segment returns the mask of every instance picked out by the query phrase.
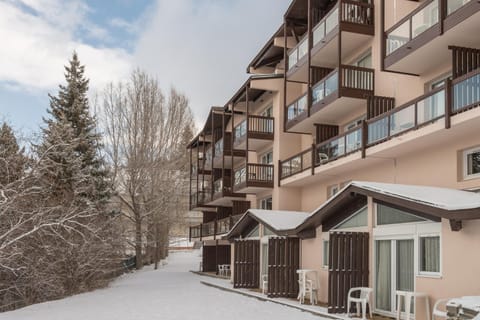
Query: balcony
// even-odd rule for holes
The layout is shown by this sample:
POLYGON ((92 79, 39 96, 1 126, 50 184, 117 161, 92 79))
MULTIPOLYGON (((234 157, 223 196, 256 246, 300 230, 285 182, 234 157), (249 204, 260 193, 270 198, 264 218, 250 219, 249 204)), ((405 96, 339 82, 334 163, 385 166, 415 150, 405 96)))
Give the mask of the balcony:
POLYGON ((311 133, 314 129, 314 123, 334 123, 337 119, 346 117, 350 114, 357 108, 362 109, 366 109, 366 96, 373 95, 374 89, 374 69, 344 65, 334 70, 312 87, 312 105, 307 109, 307 94, 305 94, 287 106, 287 120, 286 127, 288 131, 297 132, 311 133))
POLYGON ((200 241, 204 238, 213 237, 214 239, 229 232, 231 229, 241 217, 242 215, 238 215, 232 216, 217 220, 212 221, 198 225, 190 227, 189 236, 190 234, 190 240, 193 239, 200 240, 200 241))
POLYGON ((334 174, 364 165, 372 164, 379 157, 396 157, 406 153, 432 146, 436 143, 441 144, 443 139, 461 139, 461 135, 467 132, 471 133, 478 125, 480 113, 465 113, 480 106, 480 67, 452 81, 447 82, 446 86, 429 92, 387 112, 366 121, 360 126, 309 148, 287 159, 280 162, 282 185, 295 185, 304 181, 311 182, 322 173, 328 170, 329 174, 334 174), (449 127, 452 122, 452 129, 444 130, 449 127), (360 162, 363 157, 367 158, 360 162))
POLYGON ((480 28, 480 2, 471 0, 427 0, 385 32, 385 66, 386 70, 415 74, 423 74, 442 66, 445 62, 450 60, 449 46, 474 47, 479 44, 477 32, 480 28))
POLYGON ((320 143, 316 147, 315 162, 315 166, 319 166, 328 163, 337 159, 348 155, 357 151, 361 150, 362 146, 362 128, 355 128, 338 136, 320 143))
POLYGON ((246 149, 247 140, 248 138, 248 149, 254 151, 262 148, 266 146, 273 141, 274 137, 274 118, 254 115, 249 115, 247 119, 243 121, 235 127, 234 142, 234 147, 237 149, 246 149), (248 120, 248 126, 246 125, 248 120))
MULTIPOLYGON (((374 35, 374 8, 373 1, 369 1, 368 3, 349 0, 340 0, 315 26, 312 30, 312 40, 311 59, 312 65, 324 67, 327 66, 331 67, 338 64, 338 58, 339 50, 338 41, 333 41, 338 38, 339 31, 345 32, 342 36, 342 46, 341 50, 342 58, 346 58, 352 55, 359 48, 363 46, 366 41, 374 35), (339 5, 341 9, 342 14, 340 14, 339 5)), ((287 76, 290 80, 299 81, 306 81, 308 74, 308 67, 307 63, 308 51, 308 35, 305 35, 295 47, 288 52, 288 69, 287 76)))
POLYGON ((280 166, 281 180, 297 174, 301 173, 310 169, 312 169, 312 166, 315 161, 313 158, 314 153, 312 152, 312 148, 300 152, 299 154, 298 154, 291 157, 286 160, 280 162, 280 166))
POLYGON ((211 201, 212 194, 211 196, 211 190, 207 189, 204 189, 204 190, 192 193, 190 196, 190 208, 191 210, 204 208, 209 206, 206 205, 211 201))
POLYGON ((376 118, 367 121, 368 135, 367 146, 371 146, 393 138, 408 131, 417 129, 421 126, 431 123, 445 116, 445 89, 441 88, 420 97, 400 107, 394 109, 376 118))
POLYGON ((267 164, 252 164, 250 163, 240 168, 235 171, 233 191, 239 193, 254 194, 265 190, 273 188, 274 178, 274 166, 267 164))

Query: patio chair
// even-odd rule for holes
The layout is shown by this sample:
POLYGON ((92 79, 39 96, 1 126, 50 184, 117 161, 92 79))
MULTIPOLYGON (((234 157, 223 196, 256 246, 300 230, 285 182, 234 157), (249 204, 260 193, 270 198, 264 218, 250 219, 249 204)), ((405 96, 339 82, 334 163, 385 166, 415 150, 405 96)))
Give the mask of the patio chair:
POLYGON ((263 275, 262 276, 262 294, 265 294, 268 290, 268 276, 269 275, 265 274, 263 275))
POLYGON ((223 265, 218 265, 218 275, 220 276, 224 276, 225 272, 225 266, 223 265))
POLYGON ((347 308, 347 316, 351 315, 350 314, 350 309, 351 303, 356 303, 357 315, 359 315, 360 311, 360 303, 362 307, 362 320, 366 320, 366 310, 367 304, 369 305, 370 317, 371 319, 372 317, 372 307, 370 301, 370 296, 373 291, 373 289, 372 288, 364 287, 354 287, 356 288, 351 288, 348 293, 347 308), (360 291, 359 298, 354 297, 353 298, 352 293, 360 291))
POLYGON ((446 308, 446 303, 450 300, 448 299, 438 299, 433 307, 432 320, 435 320, 439 318, 447 319, 448 318, 446 308), (443 306, 442 310, 438 307, 443 306))

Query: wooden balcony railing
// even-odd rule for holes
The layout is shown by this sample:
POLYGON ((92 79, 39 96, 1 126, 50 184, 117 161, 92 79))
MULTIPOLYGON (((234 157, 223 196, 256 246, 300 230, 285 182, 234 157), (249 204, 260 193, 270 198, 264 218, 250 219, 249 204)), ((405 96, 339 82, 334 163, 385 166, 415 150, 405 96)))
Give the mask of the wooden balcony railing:
POLYGON ((205 189, 202 191, 195 192, 190 195, 190 208, 192 209, 205 204, 211 201, 212 198, 211 189, 205 189))
POLYGON ((267 164, 254 164, 248 163, 247 165, 235 171, 234 181, 234 185, 233 189, 236 193, 237 191, 247 187, 273 188, 274 174, 274 166, 267 164))
POLYGON ((479 68, 453 80, 452 83, 453 86, 452 91, 452 114, 456 114, 478 106, 480 105, 480 65, 479 68))
POLYGON ((253 115, 248 115, 248 134, 254 137, 273 137, 274 131, 274 117, 268 117, 253 115))
POLYGON ((355 128, 344 133, 336 137, 334 137, 321 143, 316 146, 315 161, 315 165, 317 166, 333 161, 337 159, 348 155, 361 149, 362 147, 362 127, 358 128, 355 128))
POLYGON ((411 41, 432 28, 438 25, 441 19, 440 0, 426 0, 418 7, 385 32, 386 37, 386 54, 387 56, 393 53, 399 49, 407 45, 411 41))
POLYGON ((444 88, 440 88, 425 95, 419 97, 403 105, 372 119, 367 120, 368 137, 367 142, 367 146, 371 146, 390 139, 407 131, 414 130, 421 126, 441 118, 445 115, 445 102, 446 97, 444 88))
POLYGON ((283 161, 280 161, 280 175, 281 179, 283 179, 312 168, 314 162, 313 158, 314 152, 313 154, 314 147, 303 151, 283 161))
MULTIPOLYGON (((354 98, 363 99, 374 93, 374 69, 345 65, 341 65, 340 68, 335 69, 322 79, 315 84, 312 88, 312 94, 311 114, 325 107, 332 102, 335 97, 339 98, 343 96, 354 98), (335 92, 338 95, 334 96, 335 92)), ((308 102, 306 93, 287 106, 287 123, 299 122, 307 117, 308 102)))
POLYGON ((236 215, 227 217, 222 219, 215 220, 205 223, 199 225, 193 226, 189 228, 189 235, 190 239, 201 239, 205 237, 215 236, 223 235, 229 232, 239 219, 241 218, 242 214, 236 215))

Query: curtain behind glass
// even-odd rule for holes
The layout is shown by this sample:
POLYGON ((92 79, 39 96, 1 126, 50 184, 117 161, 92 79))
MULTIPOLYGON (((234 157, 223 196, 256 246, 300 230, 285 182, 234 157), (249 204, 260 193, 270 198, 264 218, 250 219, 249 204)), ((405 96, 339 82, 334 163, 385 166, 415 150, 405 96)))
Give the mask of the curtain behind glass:
MULTIPOLYGON (((397 240, 397 262, 396 260, 397 268, 397 281, 396 286, 397 290, 414 292, 414 240, 397 240)), ((402 311, 406 310, 403 303, 402 305, 402 311)), ((414 311, 413 303, 410 310, 414 311)))
POLYGON ((427 272, 440 272, 440 239, 437 235, 437 237, 423 237, 419 240, 421 240, 421 260, 420 271, 427 272))
POLYGON ((391 306, 391 241, 387 240, 388 241, 376 241, 376 295, 375 293, 376 301, 376 307, 381 310, 389 311, 392 309, 391 306))

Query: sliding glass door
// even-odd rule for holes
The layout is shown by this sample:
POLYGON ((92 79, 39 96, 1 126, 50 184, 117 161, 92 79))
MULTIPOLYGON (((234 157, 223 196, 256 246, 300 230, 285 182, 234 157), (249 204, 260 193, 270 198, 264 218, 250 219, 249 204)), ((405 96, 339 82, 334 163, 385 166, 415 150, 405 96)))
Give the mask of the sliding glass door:
MULTIPOLYGON (((388 313, 392 313, 396 311, 396 290, 407 291, 414 291, 414 239, 399 239, 397 240, 379 240, 375 241, 375 294, 376 310, 388 313)), ((402 311, 405 309, 402 306, 402 311)))

